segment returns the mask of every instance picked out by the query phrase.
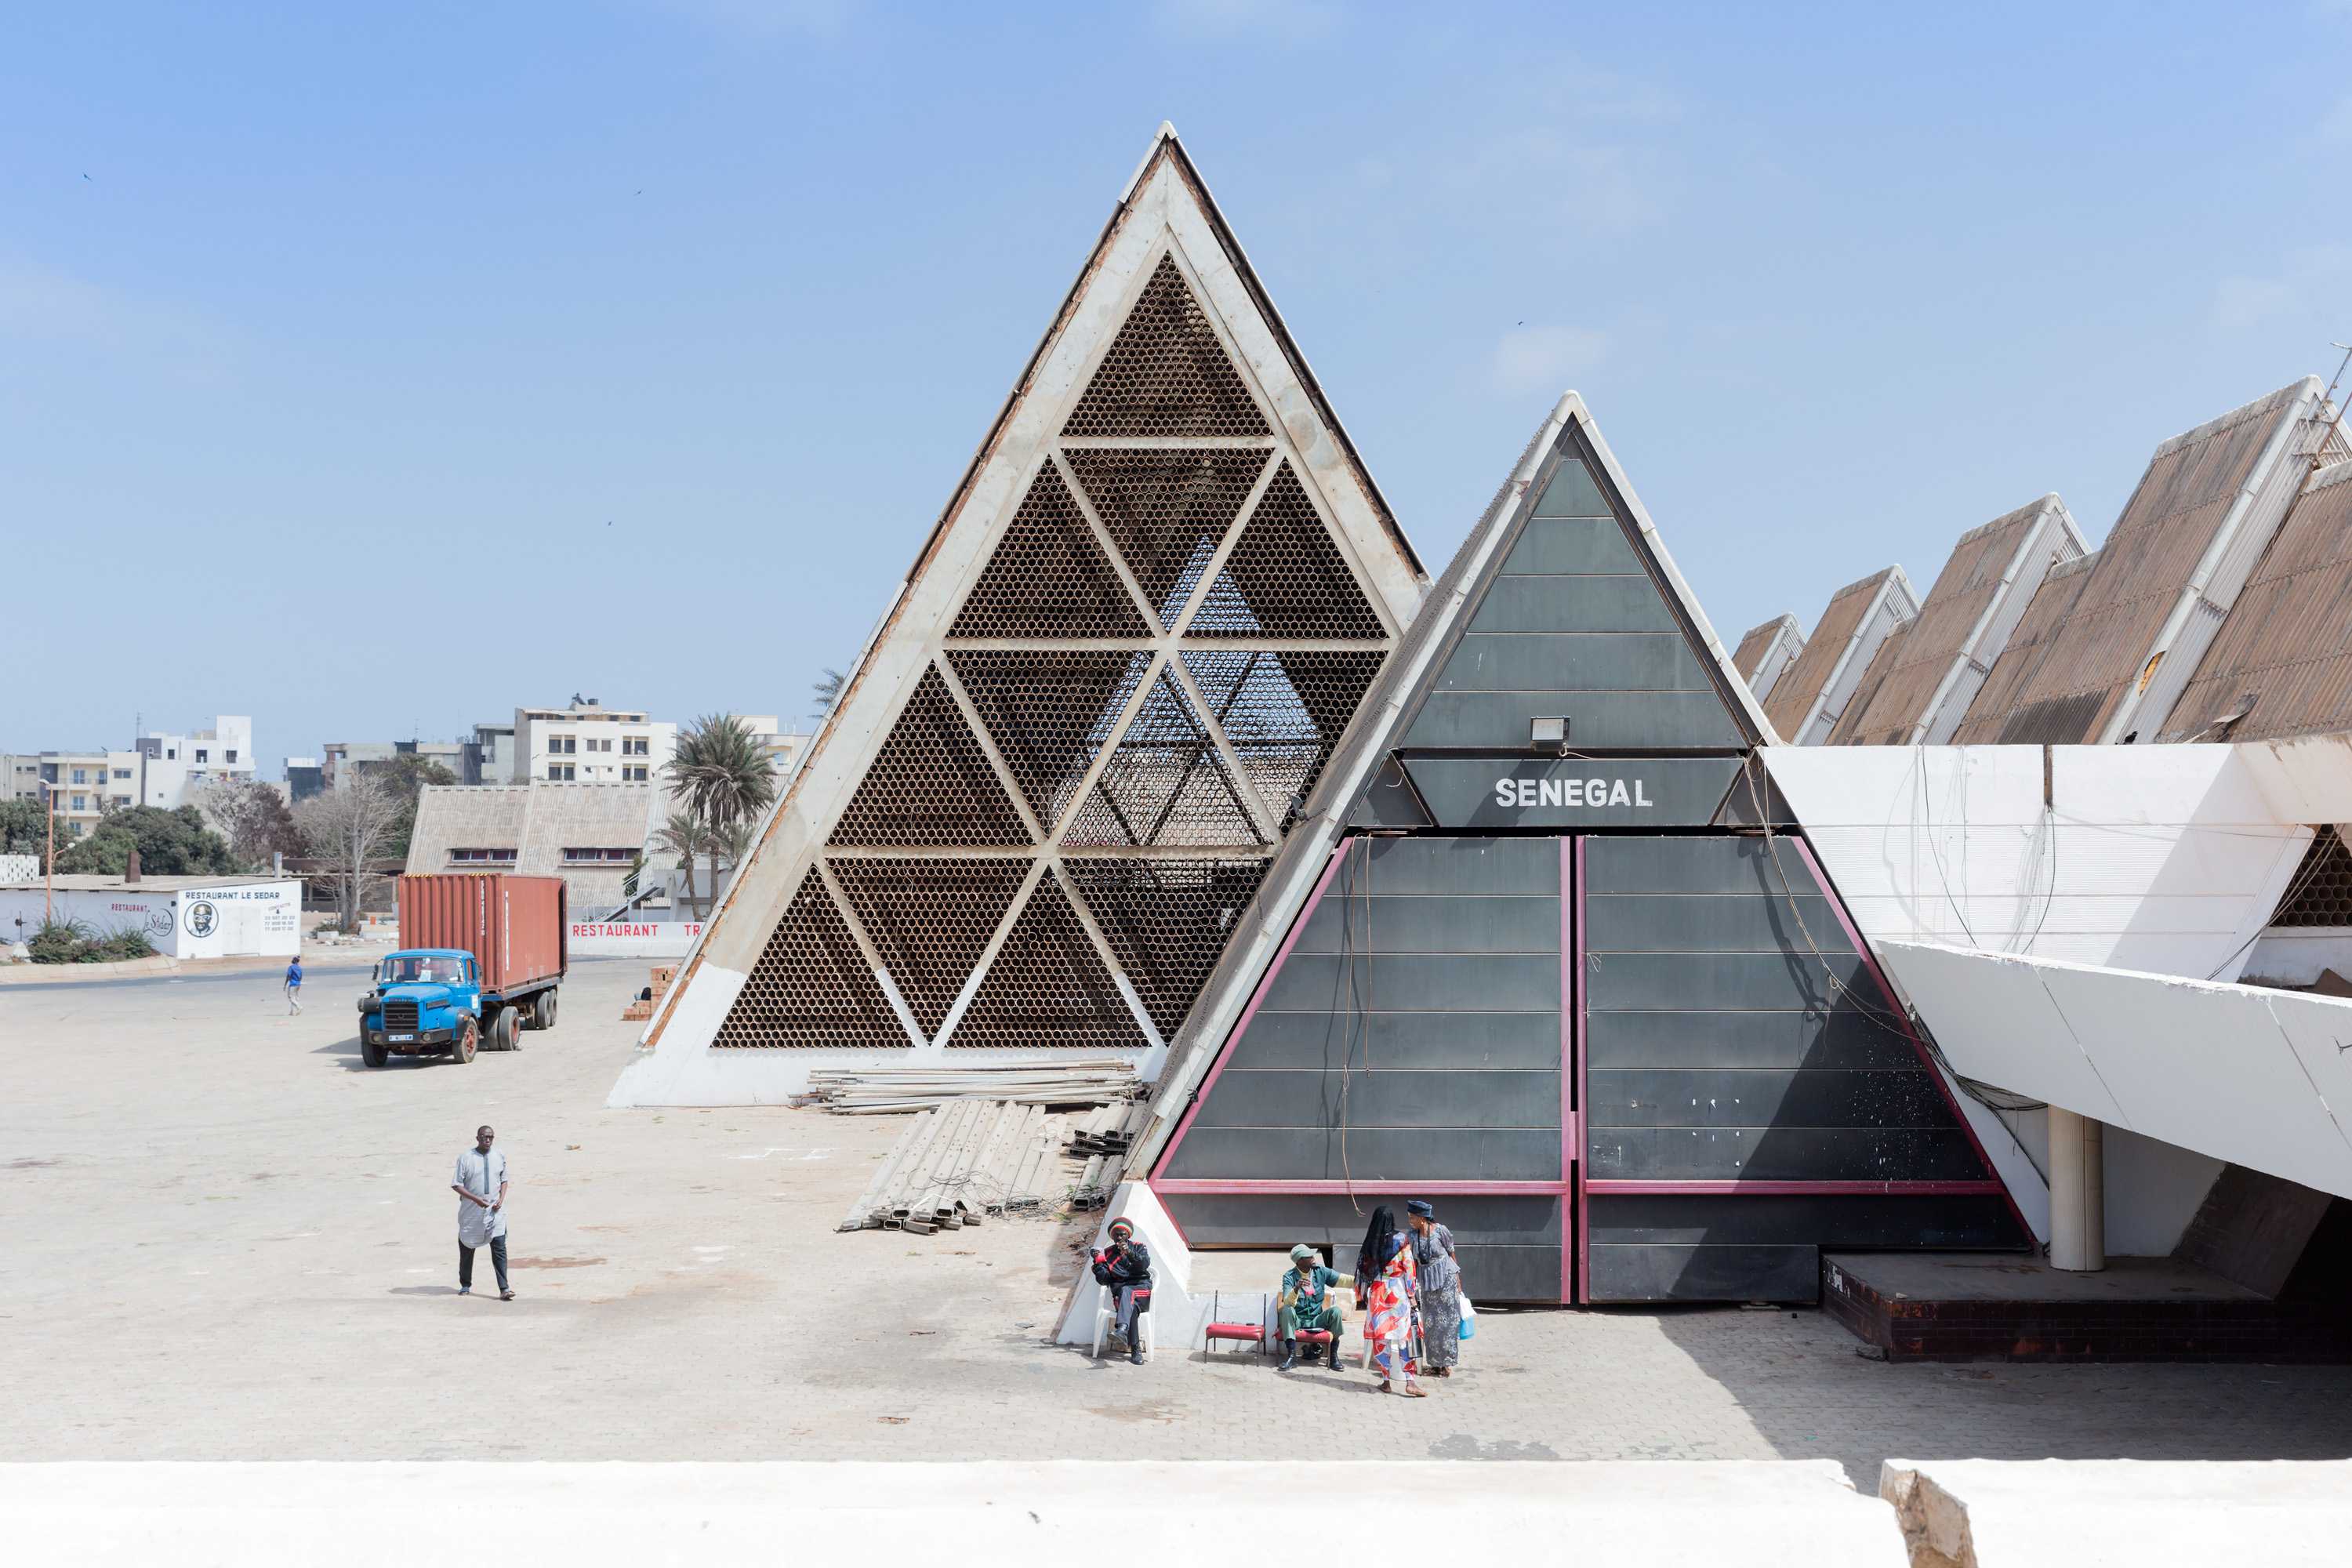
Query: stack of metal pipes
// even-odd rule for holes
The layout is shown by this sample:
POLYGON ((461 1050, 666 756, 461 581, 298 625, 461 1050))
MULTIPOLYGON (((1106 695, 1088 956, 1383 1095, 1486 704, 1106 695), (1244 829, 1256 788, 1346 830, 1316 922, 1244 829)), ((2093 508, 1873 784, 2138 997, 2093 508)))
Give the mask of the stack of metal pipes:
POLYGON ((883 1068, 811 1071, 807 1092, 793 1098, 794 1105, 817 1105, 837 1114, 895 1114, 946 1108, 963 1099, 1055 1107, 1085 1107, 1141 1100, 1146 1090, 1130 1062, 1118 1058, 942 1067, 883 1068))
POLYGON ((1149 1105, 1139 1102, 1105 1104, 1072 1125, 1070 1131, 1070 1152, 1077 1155, 1099 1154, 1113 1155, 1124 1153, 1147 1124, 1150 1114, 1149 1105))
POLYGON ((1058 1185, 1057 1159, 1063 1134, 1042 1103, 976 1098, 955 1099, 915 1113, 838 1227, 844 1231, 879 1227, 923 1234, 982 1224, 985 1218, 1038 1210, 1049 1185, 1058 1185))

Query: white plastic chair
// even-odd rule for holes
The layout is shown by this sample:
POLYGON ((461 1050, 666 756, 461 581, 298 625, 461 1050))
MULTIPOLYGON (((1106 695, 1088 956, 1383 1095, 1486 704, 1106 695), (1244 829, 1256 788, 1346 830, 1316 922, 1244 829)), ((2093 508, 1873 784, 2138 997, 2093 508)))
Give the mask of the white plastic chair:
MULTIPOLYGON (((1092 1342, 1092 1353, 1097 1360, 1101 1356, 1104 1341, 1116 1325, 1116 1292, 1103 1288, 1095 1317, 1092 1342)), ((1144 1352, 1149 1357, 1154 1351, 1153 1312, 1146 1309, 1136 1316, 1144 1352)))

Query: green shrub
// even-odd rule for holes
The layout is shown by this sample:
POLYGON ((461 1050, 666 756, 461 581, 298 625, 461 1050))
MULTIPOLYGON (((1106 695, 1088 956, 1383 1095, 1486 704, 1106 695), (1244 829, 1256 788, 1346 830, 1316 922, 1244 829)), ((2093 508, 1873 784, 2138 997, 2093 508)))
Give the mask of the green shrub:
POLYGON ((51 963, 89 963, 123 961, 154 956, 157 950, 142 931, 128 928, 100 938, 83 921, 54 919, 44 922, 26 944, 33 962, 51 963))

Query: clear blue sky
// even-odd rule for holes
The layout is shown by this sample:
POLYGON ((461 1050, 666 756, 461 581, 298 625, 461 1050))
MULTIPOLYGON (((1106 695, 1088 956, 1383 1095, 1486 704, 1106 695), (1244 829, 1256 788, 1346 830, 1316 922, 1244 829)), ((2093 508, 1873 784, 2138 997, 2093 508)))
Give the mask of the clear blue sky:
POLYGON ((1786 608, 1809 626, 1833 587, 1897 559, 1925 589, 1960 531, 2054 488, 2101 539, 2157 441, 2311 371, 2333 372, 2330 337, 2352 341, 2352 224, 2338 189, 2352 145, 2352 4, 1812 8, 1412 5, 1181 0, 1127 6, 887 6, 847 0, 613 0, 561 5, 47 5, 0 25, 0 751, 95 743, 250 712, 266 770, 329 739, 434 738, 575 690, 683 718, 704 710, 802 712, 818 667, 847 662, 932 522, 1161 117, 1174 120, 1408 531, 1436 571, 1559 389, 1581 389, 1725 637, 1786 608))

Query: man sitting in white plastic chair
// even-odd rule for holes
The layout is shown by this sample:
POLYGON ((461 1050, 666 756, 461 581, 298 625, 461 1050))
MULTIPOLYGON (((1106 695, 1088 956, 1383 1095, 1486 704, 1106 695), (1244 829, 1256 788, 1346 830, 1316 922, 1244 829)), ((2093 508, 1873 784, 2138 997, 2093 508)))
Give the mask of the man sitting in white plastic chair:
POLYGON ((1317 1249, 1303 1242, 1291 1249, 1292 1267, 1283 1275, 1278 1298, 1278 1327, 1284 1355, 1277 1370, 1288 1371, 1297 1363, 1297 1340, 1301 1331, 1328 1333, 1328 1366, 1339 1369, 1339 1343, 1345 1326, 1337 1289, 1353 1287, 1353 1278, 1321 1266, 1317 1249))
POLYGON ((1136 1237, 1134 1224, 1123 1215, 1108 1225, 1109 1247, 1092 1255, 1092 1277, 1111 1294, 1117 1329, 1128 1343, 1130 1363, 1140 1364, 1143 1359, 1141 1316, 1150 1311, 1151 1292, 1151 1261, 1149 1247, 1136 1237))

